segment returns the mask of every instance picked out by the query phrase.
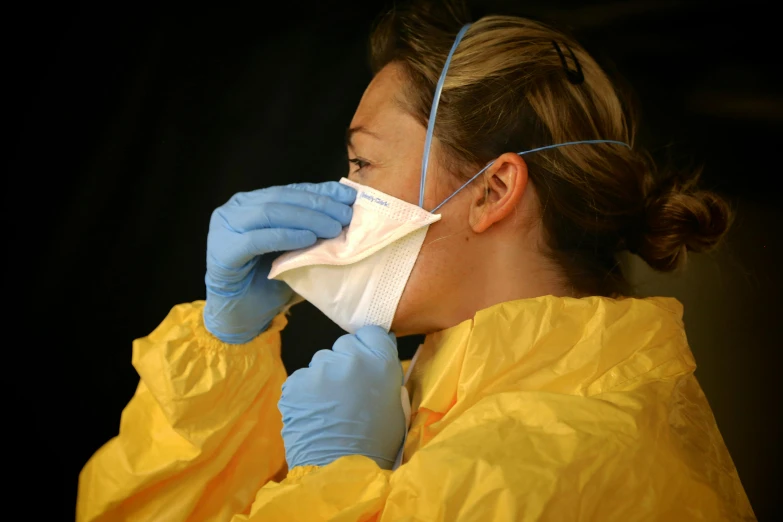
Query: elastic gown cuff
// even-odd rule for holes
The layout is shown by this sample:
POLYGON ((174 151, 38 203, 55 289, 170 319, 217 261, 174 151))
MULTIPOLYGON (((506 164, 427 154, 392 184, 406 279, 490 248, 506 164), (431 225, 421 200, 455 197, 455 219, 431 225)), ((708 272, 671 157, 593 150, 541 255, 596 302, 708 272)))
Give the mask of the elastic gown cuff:
POLYGON ((287 478, 289 480, 295 480, 299 479, 320 468, 320 466, 312 465, 304 465, 296 467, 289 471, 287 478))

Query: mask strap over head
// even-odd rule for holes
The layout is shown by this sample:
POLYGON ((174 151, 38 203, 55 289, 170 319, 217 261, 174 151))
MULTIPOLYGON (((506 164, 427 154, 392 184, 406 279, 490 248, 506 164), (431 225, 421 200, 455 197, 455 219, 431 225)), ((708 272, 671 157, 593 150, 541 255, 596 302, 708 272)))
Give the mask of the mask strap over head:
MULTIPOLYGON (((447 72, 455 50, 471 24, 467 24, 462 27, 457 35, 448 55, 436 86, 428 123, 425 142, 421 173, 419 207, 424 208, 424 196, 430 152, 438 106, 447 72)), ((549 145, 516 153, 521 156, 544 150, 580 144, 593 144, 604 143, 621 145, 631 149, 630 144, 616 140, 595 139, 567 142, 549 145)), ((434 213, 487 170, 495 162, 492 161, 430 212, 434 213)))

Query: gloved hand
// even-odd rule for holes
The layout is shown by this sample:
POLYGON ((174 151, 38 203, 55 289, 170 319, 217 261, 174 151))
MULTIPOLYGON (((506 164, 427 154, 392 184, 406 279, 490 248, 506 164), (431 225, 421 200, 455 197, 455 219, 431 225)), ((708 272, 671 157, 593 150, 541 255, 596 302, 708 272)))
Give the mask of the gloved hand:
POLYGON ((342 456, 363 455, 372 459, 383 469, 391 469, 404 439, 406 423, 401 401, 402 368, 398 355, 395 335, 377 326, 364 326, 354 334, 341 336, 330 350, 321 350, 315 354, 308 368, 297 370, 287 379, 282 388, 282 396, 278 404, 284 423, 282 433, 289 469, 304 465, 326 465, 342 456))
POLYGON ((335 182, 316 184, 297 184, 263 189, 234 195, 228 202, 214 211, 211 217, 207 241, 206 304, 203 313, 205 327, 216 337, 227 343, 239 344, 247 342, 266 329, 273 319, 293 296, 293 292, 286 283, 268 278, 272 262, 279 252, 304 248, 313 245, 318 238, 333 238, 339 235, 343 227, 350 224, 356 193, 354 188, 335 182))

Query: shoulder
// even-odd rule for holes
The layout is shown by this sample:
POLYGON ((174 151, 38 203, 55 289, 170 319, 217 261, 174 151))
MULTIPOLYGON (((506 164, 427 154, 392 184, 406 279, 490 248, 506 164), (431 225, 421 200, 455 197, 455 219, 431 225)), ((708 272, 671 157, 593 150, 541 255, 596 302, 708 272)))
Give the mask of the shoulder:
MULTIPOLYGON (((439 432, 400 469, 399 484, 410 483, 423 491, 420 478, 427 475, 435 484, 429 494, 435 496, 454 495, 472 488, 485 509, 499 509, 501 505, 514 510, 513 520, 566 519, 584 518, 634 520, 640 518, 685 514, 698 507, 707 520, 724 519, 731 512, 739 513, 747 502, 735 472, 728 472, 724 458, 705 460, 698 447, 715 441, 716 430, 691 426, 690 421, 677 416, 674 403, 663 398, 676 396, 649 383, 638 389, 589 397, 541 392, 507 392, 486 397, 467 409, 439 432), (644 501, 651 496, 657 500, 654 506, 644 501), (644 504, 652 511, 642 513, 644 504)), ((681 386, 676 383, 660 383, 661 387, 681 386)))

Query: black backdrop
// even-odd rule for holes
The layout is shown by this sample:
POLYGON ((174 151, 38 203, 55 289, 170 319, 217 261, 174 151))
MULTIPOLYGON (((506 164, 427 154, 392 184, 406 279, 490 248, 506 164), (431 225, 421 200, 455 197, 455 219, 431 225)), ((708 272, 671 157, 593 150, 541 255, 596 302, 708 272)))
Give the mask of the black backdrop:
MULTIPOLYGON (((20 128, 12 128, 11 167, 5 177, 10 211, 6 232, 31 248, 10 246, 10 279, 14 302, 30 300, 8 324, 20 337, 14 351, 23 361, 11 371, 13 400, 34 416, 33 433, 22 427, 23 437, 34 444, 34 458, 20 461, 34 484, 51 484, 45 489, 28 488, 32 495, 50 499, 28 511, 36 515, 44 505, 69 520, 73 515, 78 471, 94 451, 118 431, 120 413, 139 380, 130 363, 130 341, 149 333, 175 304, 203 298, 204 249, 209 213, 235 192, 291 182, 337 179, 347 170, 342 136, 370 76, 365 57, 369 23, 389 2, 367 1, 355 4, 330 0, 320 2, 286 2, 243 8, 165 10, 90 6, 33 8, 6 21, 19 37, 6 47, 8 106, 24 116, 20 128)), ((729 249, 732 261, 712 282, 728 288, 711 303, 683 287, 652 286, 650 293, 682 293, 689 331, 704 386, 757 514, 762 520, 776 512, 773 492, 780 492, 779 464, 778 333, 781 245, 781 214, 775 187, 781 170, 768 156, 779 147, 783 114, 776 69, 780 64, 771 13, 754 1, 721 6, 705 2, 537 2, 475 2, 475 15, 491 12, 526 15, 558 23, 572 30, 602 62, 632 84, 642 105, 642 142, 662 156, 706 163, 705 183, 732 198, 741 213, 729 249), (726 321, 698 316, 698 309, 713 309, 725 302, 726 321)), ((341 331, 308 305, 297 306, 284 336, 284 360, 289 372, 307 363, 314 350, 330 347, 341 331)), ((401 355, 411 355, 418 339, 401 340, 401 355)))

